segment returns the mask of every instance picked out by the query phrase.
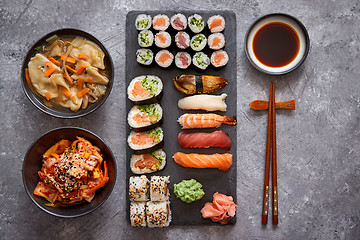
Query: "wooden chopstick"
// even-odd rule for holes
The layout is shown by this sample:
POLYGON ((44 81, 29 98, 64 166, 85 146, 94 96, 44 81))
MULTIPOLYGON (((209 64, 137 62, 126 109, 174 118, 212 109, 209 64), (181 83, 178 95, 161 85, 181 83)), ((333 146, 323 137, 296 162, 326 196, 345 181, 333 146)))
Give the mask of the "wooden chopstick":
POLYGON ((278 209, 277 178, 277 161, 276 140, 276 120, 275 99, 275 88, 274 83, 275 82, 271 81, 271 86, 273 90, 273 92, 270 102, 271 100, 271 112, 272 134, 272 194, 273 192, 272 201, 272 205, 273 223, 274 225, 278 225, 278 209))
POLYGON ((270 86, 269 106, 268 117, 267 135, 266 142, 266 147, 265 168, 264 180, 263 201, 262 220, 262 224, 267 224, 268 220, 269 200, 269 184, 270 166, 270 162, 271 142, 271 131, 272 123, 271 125, 272 119, 272 113, 271 109, 273 108, 273 103, 271 100, 273 97, 273 81, 270 86))

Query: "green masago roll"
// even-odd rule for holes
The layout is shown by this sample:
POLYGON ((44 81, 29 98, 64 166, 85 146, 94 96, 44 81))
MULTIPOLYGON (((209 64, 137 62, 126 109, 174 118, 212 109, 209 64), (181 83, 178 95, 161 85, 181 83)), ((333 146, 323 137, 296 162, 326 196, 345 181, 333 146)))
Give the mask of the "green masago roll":
POLYGON ((187 203, 191 203, 198 200, 202 198, 205 194, 202 188, 202 184, 193 179, 190 180, 184 180, 178 184, 174 184, 174 194, 183 201, 187 203))

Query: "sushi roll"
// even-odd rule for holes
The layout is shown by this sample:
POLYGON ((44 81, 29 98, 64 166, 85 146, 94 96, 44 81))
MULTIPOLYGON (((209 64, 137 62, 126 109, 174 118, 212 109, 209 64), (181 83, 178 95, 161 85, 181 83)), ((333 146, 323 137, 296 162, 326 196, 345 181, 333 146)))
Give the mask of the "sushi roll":
POLYGON ((190 45, 190 37, 188 33, 180 31, 181 32, 178 32, 175 36, 175 42, 178 48, 183 49, 185 49, 189 47, 190 45))
POLYGON ((153 201, 165 201, 169 200, 170 193, 168 187, 169 182, 170 184, 169 176, 152 176, 150 182, 150 200, 153 201))
POLYGON ((225 28, 225 18, 220 15, 215 15, 211 17, 210 17, 207 22, 209 29, 212 33, 215 33, 223 31, 225 28))
POLYGON ((145 227, 147 226, 146 217, 146 202, 131 202, 130 205, 130 218, 131 226, 140 227, 145 227))
POLYGON ((195 51, 199 51, 203 50, 207 43, 207 40, 205 35, 203 34, 198 34, 194 36, 193 36, 190 43, 191 48, 195 51))
POLYGON ((146 203, 146 209, 147 223, 148 227, 152 228, 155 227, 165 227, 169 226, 170 223, 172 218, 171 215, 170 204, 168 201, 162 202, 152 202, 150 201, 146 203))
POLYGON ((150 49, 146 49, 142 48, 137 50, 136 55, 137 62, 144 65, 150 65, 153 61, 153 53, 150 49))
POLYGON ((205 53, 201 52, 197 52, 193 57, 193 59, 192 60, 194 65, 200 69, 204 70, 208 67, 210 63, 210 59, 209 58, 205 53))
POLYGON ((191 31, 195 33, 199 33, 200 32, 204 29, 205 25, 205 24, 204 20, 201 15, 197 14, 193 14, 195 15, 191 15, 188 19, 188 24, 191 31))
POLYGON ((163 112, 162 108, 161 108, 160 104, 156 103, 155 104, 143 105, 136 105, 131 108, 128 114, 128 123, 133 130, 137 131, 143 131, 158 126, 162 122, 163 112))
POLYGON ((129 195, 130 201, 135 202, 141 202, 148 201, 149 197, 149 182, 148 178, 144 175, 140 175, 142 176, 134 176, 129 178, 129 195))
POLYGON ((150 152, 163 146, 163 137, 164 137, 162 128, 161 127, 157 127, 157 128, 141 132, 131 131, 128 137, 127 141, 130 148, 140 154, 150 152))
POLYGON ((139 155, 133 154, 130 161, 130 165, 131 171, 135 174, 143 174, 150 173, 162 170, 165 167, 166 163, 166 153, 161 149, 160 149, 148 154, 141 154, 139 155))
POLYGON ((135 21, 135 25, 137 30, 146 30, 150 28, 152 24, 152 20, 150 15, 145 14, 141 14, 139 15, 138 15, 135 21))
POLYGON ((179 31, 184 30, 186 29, 187 25, 187 19, 184 14, 179 13, 174 15, 171 18, 171 25, 174 29, 179 31))
POLYGON ((167 50, 161 50, 156 54, 155 59, 156 63, 161 67, 165 68, 169 67, 172 63, 174 58, 173 54, 167 50))
POLYGON ((222 50, 218 50, 218 51, 213 52, 211 56, 211 64, 215 67, 220 67, 224 66, 228 63, 229 59, 229 57, 226 51, 222 50))
POLYGON ((211 34, 208 39, 208 44, 210 49, 218 50, 224 47, 225 45, 225 38, 223 34, 221 33, 213 33, 215 34, 211 34))
POLYGON ((178 68, 183 69, 185 69, 189 67, 191 63, 191 55, 189 53, 185 52, 178 52, 175 56, 175 64, 178 68))
POLYGON ((169 27, 170 23, 169 17, 165 15, 161 14, 154 16, 153 21, 153 28, 156 30, 164 31, 169 27))
POLYGON ((154 40, 154 36, 152 32, 149 30, 142 30, 138 35, 138 43, 140 47, 148 47, 152 46, 154 40))
POLYGON ((159 31, 155 36, 155 45, 160 48, 166 48, 170 46, 171 44, 171 37, 169 33, 164 31, 159 31))
POLYGON ((131 81, 129 85, 127 90, 128 98, 136 104, 146 104, 153 103, 160 99, 163 87, 163 84, 160 78, 156 76, 150 75, 143 75, 135 78, 131 81))

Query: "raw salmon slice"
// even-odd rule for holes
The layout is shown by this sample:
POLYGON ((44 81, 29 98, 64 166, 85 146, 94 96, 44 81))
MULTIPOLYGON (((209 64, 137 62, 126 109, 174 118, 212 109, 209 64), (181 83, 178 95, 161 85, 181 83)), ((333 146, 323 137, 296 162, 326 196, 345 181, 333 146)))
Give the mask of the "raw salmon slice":
POLYGON ((134 87, 132 91, 132 95, 135 97, 140 97, 151 96, 151 92, 144 89, 143 89, 142 85, 140 81, 137 81, 134 85, 134 87))
POLYGON ((232 154, 227 153, 223 154, 214 154, 210 155, 202 154, 198 154, 190 153, 192 154, 187 154, 180 152, 176 152, 173 157, 175 161, 175 162, 184 167, 199 168, 217 168, 220 170, 226 171, 231 167, 232 163, 232 154))

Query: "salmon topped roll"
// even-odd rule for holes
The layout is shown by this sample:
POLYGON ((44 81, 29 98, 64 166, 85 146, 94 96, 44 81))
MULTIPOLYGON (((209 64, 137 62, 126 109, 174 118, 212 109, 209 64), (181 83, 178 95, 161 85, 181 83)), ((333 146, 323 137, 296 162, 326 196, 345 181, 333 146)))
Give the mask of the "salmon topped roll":
POLYGON ((160 147, 163 141, 163 132, 162 128, 159 127, 157 128, 142 132, 137 132, 133 131, 129 133, 128 140, 127 139, 130 148, 136 151, 150 151, 156 148, 160 147))
POLYGON ((135 78, 131 81, 128 87, 127 91, 128 97, 129 99, 137 104, 144 104, 149 103, 156 102, 157 99, 161 97, 161 93, 163 89, 163 84, 160 78, 156 76, 152 75, 143 75, 135 78))
POLYGON ((231 167, 232 163, 232 154, 227 153, 223 154, 214 154, 210 155, 202 154, 194 154, 196 153, 187 154, 180 152, 176 152, 173 157, 175 162, 180 165, 184 167, 199 168, 216 168, 220 170, 226 171, 231 167))
POLYGON ((207 128, 218 127, 222 125, 220 124, 236 125, 237 123, 235 119, 231 117, 218 115, 216 114, 188 114, 186 113, 179 117, 178 121, 180 125, 181 125, 183 129, 202 128, 207 128))

